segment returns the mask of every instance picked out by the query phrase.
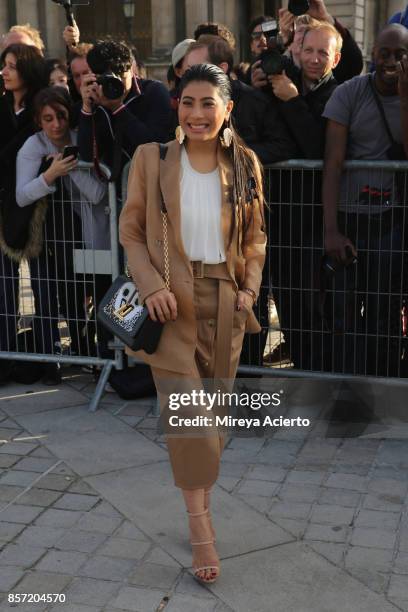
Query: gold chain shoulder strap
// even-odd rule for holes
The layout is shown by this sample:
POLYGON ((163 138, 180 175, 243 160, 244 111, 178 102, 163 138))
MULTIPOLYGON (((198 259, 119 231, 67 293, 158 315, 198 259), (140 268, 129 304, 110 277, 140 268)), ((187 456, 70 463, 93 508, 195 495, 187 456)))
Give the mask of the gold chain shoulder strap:
MULTIPOLYGON (((169 258, 168 235, 167 211, 161 187, 160 185, 161 208, 161 212, 163 228, 163 244, 164 266, 164 277, 166 287, 170 292, 170 269, 169 258)), ((159 143, 160 162, 164 161, 167 153, 167 146, 159 143)), ((159 182, 160 180, 160 164, 159 166, 159 182)))
POLYGON ((166 287, 170 292, 170 276, 169 253, 168 244, 167 221, 167 212, 161 211, 162 216, 163 228, 163 247, 164 261, 164 265, 165 281, 166 287))

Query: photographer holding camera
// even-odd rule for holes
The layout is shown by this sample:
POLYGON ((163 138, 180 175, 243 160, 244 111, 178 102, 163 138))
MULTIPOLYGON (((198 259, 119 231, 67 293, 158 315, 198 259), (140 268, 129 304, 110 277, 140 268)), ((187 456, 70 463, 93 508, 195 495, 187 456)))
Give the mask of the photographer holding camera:
MULTIPOLYGON (((342 52, 340 61, 333 69, 333 74, 338 84, 360 74, 363 68, 363 58, 361 50, 347 29, 335 18, 328 11, 324 0, 291 0, 288 9, 279 9, 279 33, 283 47, 282 51, 291 61, 296 66, 300 68, 300 53, 304 33, 308 27, 315 25, 315 21, 332 25, 342 38, 342 52)), ((256 55, 256 59, 251 68, 251 83, 253 87, 262 88, 268 85, 267 76, 261 66, 260 53, 265 51, 270 35, 271 22, 254 20, 253 24, 257 25, 250 33, 251 37, 258 37, 262 34, 263 47, 256 55)))
POLYGON ((111 167, 113 180, 118 178, 123 167, 131 158, 138 145, 149 142, 166 142, 169 137, 171 118, 170 94, 161 82, 136 78, 132 73, 132 57, 129 48, 124 44, 113 41, 100 41, 87 53, 87 61, 93 73, 83 76, 81 84, 82 110, 79 122, 78 141, 81 159, 92 162, 95 158, 111 167))
POLYGON ((274 70, 267 77, 274 95, 278 99, 280 112, 303 157, 309 159, 322 159, 324 151, 325 127, 326 120, 322 116, 325 105, 337 86, 332 71, 340 61, 342 40, 336 29, 328 23, 319 23, 315 26, 309 27, 304 34, 300 58, 301 70, 290 69, 292 78, 287 75, 285 69, 280 73, 274 70))
MULTIPOLYGON (((295 367, 306 370, 321 369, 321 320, 317 306, 318 288, 316 281, 323 246, 322 237, 321 172, 317 171, 292 170, 279 173, 272 171, 271 184, 276 197, 272 201, 278 202, 273 209, 275 217, 271 227, 271 267, 275 301, 285 342, 285 346, 295 367)), ((277 101, 281 117, 296 142, 301 158, 318 159, 323 158, 326 120, 322 115, 326 104, 337 85, 331 71, 338 63, 340 58, 341 38, 336 29, 328 23, 318 22, 305 31, 301 52, 301 70, 294 68, 289 59, 277 52, 271 54, 265 67, 271 73, 268 78, 270 89, 277 101), (292 80, 286 72, 291 72, 292 80)), ((269 358, 273 363, 275 355, 271 354, 269 358)), ((279 346, 277 354, 282 350, 279 346)))

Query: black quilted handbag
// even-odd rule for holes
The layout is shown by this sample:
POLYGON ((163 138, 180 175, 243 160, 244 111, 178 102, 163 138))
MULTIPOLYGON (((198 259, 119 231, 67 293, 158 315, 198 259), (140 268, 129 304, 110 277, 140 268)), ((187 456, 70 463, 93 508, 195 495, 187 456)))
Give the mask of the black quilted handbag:
MULTIPOLYGON (((143 350, 149 354, 154 353, 157 348, 164 325, 158 321, 152 321, 145 306, 138 303, 138 290, 129 274, 119 276, 114 282, 99 304, 97 315, 98 320, 103 326, 132 350, 143 350)), ((161 193, 161 212, 163 225, 164 267, 166 288, 170 291, 170 278, 167 229, 167 210, 161 193)), ((160 145, 160 159, 164 160, 167 150, 164 145, 160 145)))

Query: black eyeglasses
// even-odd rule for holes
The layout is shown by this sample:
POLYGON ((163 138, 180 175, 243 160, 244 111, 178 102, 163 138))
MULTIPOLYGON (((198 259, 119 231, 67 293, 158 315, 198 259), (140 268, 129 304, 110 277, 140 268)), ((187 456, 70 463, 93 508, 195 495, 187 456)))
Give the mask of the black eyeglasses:
POLYGON ((251 38, 254 40, 259 40, 263 35, 265 38, 265 33, 262 31, 251 32, 251 38))

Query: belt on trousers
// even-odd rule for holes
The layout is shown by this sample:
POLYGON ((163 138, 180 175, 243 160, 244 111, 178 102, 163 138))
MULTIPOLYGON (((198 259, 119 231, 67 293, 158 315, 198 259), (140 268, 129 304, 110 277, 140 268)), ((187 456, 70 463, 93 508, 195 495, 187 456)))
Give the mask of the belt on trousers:
POLYGON ((201 261, 192 261, 191 263, 194 279, 210 278, 219 279, 219 285, 217 315, 217 328, 215 348, 215 359, 214 378, 218 379, 230 377, 231 352, 232 342, 233 315, 235 307, 235 302, 236 298, 235 293, 232 289, 232 279, 228 272, 227 266, 225 262, 216 264, 206 264, 201 261))

